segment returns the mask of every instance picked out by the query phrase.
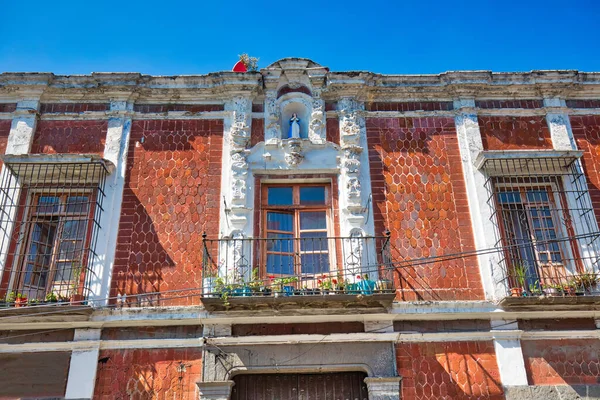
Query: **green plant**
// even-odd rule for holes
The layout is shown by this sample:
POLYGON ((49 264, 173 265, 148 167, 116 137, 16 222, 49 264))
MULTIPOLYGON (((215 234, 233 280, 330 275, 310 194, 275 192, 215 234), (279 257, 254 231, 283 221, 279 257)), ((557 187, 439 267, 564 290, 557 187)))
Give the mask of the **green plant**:
POLYGON ((273 284, 280 287, 282 290, 283 286, 285 286, 298 281, 298 277, 293 276, 291 277, 283 277, 277 278, 273 280, 273 284))
POLYGON ((81 277, 82 269, 80 262, 76 261, 73 261, 71 265, 72 267, 71 291, 71 296, 77 295, 79 290, 80 278, 81 277))
POLYGON ((247 53, 242 53, 244 54, 239 55, 239 60, 245 65, 249 72, 250 71, 257 71, 259 58, 249 56, 247 53))
POLYGON ((259 273, 258 268, 256 268, 252 270, 252 275, 251 280, 248 284, 248 285, 253 291, 257 291, 259 290, 262 283, 258 275, 259 273))
POLYGON ((536 280, 535 283, 531 284, 529 284, 528 288, 530 289, 528 290, 531 295, 540 295, 542 292, 540 288, 539 281, 536 280))
POLYGON ((48 302, 56 302, 59 300, 54 292, 49 292, 45 297, 45 301, 48 302))
POLYGON ((514 268, 515 278, 517 283, 519 287, 525 287, 526 277, 527 273, 527 269, 525 264, 521 262, 514 264, 514 268))
POLYGON ((589 290, 597 286, 598 282, 598 275, 594 273, 584 273, 574 277, 573 279, 576 286, 581 288, 581 287, 587 290, 589 290))
POLYGON ((11 291, 7 293, 6 297, 6 301, 9 303, 14 303, 16 299, 16 293, 13 291, 11 291))

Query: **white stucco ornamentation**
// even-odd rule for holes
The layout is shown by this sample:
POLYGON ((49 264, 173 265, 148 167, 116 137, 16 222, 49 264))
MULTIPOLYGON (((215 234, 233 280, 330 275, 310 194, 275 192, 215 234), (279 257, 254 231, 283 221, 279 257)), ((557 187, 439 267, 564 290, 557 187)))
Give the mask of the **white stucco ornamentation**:
POLYGON ((246 199, 246 180, 248 173, 248 164, 246 159, 247 147, 250 137, 250 128, 247 123, 248 117, 249 100, 241 97, 234 99, 233 119, 230 134, 230 150, 232 178, 231 184, 232 200, 232 205, 245 205, 246 199))
POLYGON ((284 157, 287 164, 291 167, 296 167, 304 160, 304 156, 302 150, 302 140, 296 139, 290 139, 284 144, 285 155, 284 157))
POLYGON ((265 143, 268 145, 277 145, 280 141, 280 118, 278 110, 276 95, 276 91, 269 91, 266 93, 265 104, 265 143))
POLYGON ((309 140, 313 143, 318 144, 324 144, 326 141, 326 128, 324 108, 324 103, 320 96, 320 90, 313 90, 313 95, 312 110, 309 124, 308 135, 309 140))
MULTIPOLYGON (((352 98, 344 98, 339 101, 340 124, 340 143, 342 151, 340 180, 342 184, 340 187, 345 189, 345 193, 341 193, 344 201, 344 209, 346 213, 356 216, 360 216, 363 211, 363 204, 361 192, 361 155, 363 151, 361 144, 361 134, 363 133, 365 126, 363 117, 360 115, 361 105, 352 98)), ((360 224, 362 217, 354 220, 360 224)))

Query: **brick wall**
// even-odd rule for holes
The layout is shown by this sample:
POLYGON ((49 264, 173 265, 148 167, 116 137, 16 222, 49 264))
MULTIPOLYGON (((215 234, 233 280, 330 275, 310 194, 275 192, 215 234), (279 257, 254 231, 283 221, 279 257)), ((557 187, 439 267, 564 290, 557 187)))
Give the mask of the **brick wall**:
POLYGON ((262 119, 254 118, 253 120, 252 118, 251 133, 251 147, 252 147, 259 143, 264 141, 264 119, 262 119))
POLYGON ((339 122, 338 118, 332 118, 326 118, 326 140, 330 142, 332 142, 336 144, 339 144, 340 140, 339 127, 339 122))
MULTIPOLYGON (((395 257, 400 262, 475 250, 466 193, 454 122, 452 118, 394 118, 378 119, 368 118, 366 122, 370 160, 375 229, 378 233, 387 228, 392 232, 392 244, 396 251, 395 257)), ((418 265, 406 265, 400 270, 399 297, 405 300, 425 299, 429 300, 472 299, 481 299, 483 295, 476 257, 458 258, 428 263, 419 260, 418 265)))
POLYGON ((532 340, 522 341, 522 348, 529 385, 553 385, 576 384, 600 384, 600 340, 592 339, 570 339, 568 340, 532 340))
POLYGON ((338 333, 351 333, 364 332, 364 324, 361 322, 329 322, 325 323, 284 324, 236 324, 232 326, 232 336, 251 336, 274 335, 314 334, 318 334, 322 335, 338 333))
POLYGON ((396 345, 396 354, 398 373, 402 378, 401 386, 402 390, 401 397, 404 400, 422 399, 504 399, 493 343, 489 342, 457 342, 435 343, 404 343, 396 345))
POLYGON ((223 122, 215 120, 151 120, 153 121, 133 121, 117 249, 112 284, 112 297, 118 293, 128 295, 127 301, 136 304, 141 301, 141 305, 157 304, 160 300, 160 305, 186 305, 199 303, 198 295, 198 289, 166 294, 146 296, 134 296, 145 293, 169 291, 201 287, 202 251, 202 232, 214 237, 218 234, 219 223, 220 183, 223 122))
POLYGON ((103 154, 107 129, 107 121, 81 121, 73 120, 65 121, 43 120, 38 122, 32 146, 31 153, 40 154, 72 153, 103 154))
POLYGON ((77 113, 99 111, 106 111, 110 110, 110 103, 42 103, 40 106, 40 113, 77 113))
POLYGON ((368 111, 395 111, 399 112, 414 111, 447 111, 453 109, 453 101, 437 102, 433 102, 373 102, 365 104, 365 109, 368 111))
POLYGON ((515 117, 501 116, 479 116, 478 118, 483 144, 484 150, 520 150, 543 149, 552 149, 552 143, 549 130, 544 116, 515 117))
POLYGON ((570 120, 575 140, 579 149, 584 151, 582 162, 587 179, 588 186, 594 209, 598 223, 600 224, 600 116, 594 115, 587 115, 583 116, 570 116, 570 120))
POLYGON ((5 113, 15 112, 17 104, 15 103, 0 103, 0 112, 5 113))
MULTIPOLYGON (((0 155, 6 154, 5 153, 11 126, 12 122, 11 120, 0 120, 0 155)), ((0 159, 0 166, 2 165, 2 161, 0 159)))
POLYGON ((196 382, 200 380, 201 374, 201 349, 196 348, 192 349, 168 349, 104 350, 100 352, 98 367, 94 395, 93 399, 167 399, 190 400, 198 398, 196 382))
POLYGON ((475 103, 476 107, 487 109, 512 108, 517 108, 532 109, 539 108, 543 107, 543 100, 477 100, 475 103))

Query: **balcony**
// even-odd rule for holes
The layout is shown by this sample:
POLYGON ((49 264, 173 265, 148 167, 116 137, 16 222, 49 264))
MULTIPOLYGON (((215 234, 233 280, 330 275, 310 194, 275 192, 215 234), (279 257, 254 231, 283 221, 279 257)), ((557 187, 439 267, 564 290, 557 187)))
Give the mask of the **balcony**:
POLYGON ((380 237, 370 237, 354 236, 350 237, 260 238, 237 238, 209 239, 204 235, 202 302, 208 311, 274 309, 279 310, 305 308, 331 308, 353 310, 357 308, 384 309, 390 306, 395 296, 395 289, 390 248, 390 234, 380 237))

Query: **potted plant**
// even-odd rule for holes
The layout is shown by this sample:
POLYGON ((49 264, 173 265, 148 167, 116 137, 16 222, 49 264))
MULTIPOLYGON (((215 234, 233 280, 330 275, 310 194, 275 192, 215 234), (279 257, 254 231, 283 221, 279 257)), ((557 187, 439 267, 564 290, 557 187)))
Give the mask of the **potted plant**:
POLYGON ((559 294, 559 289, 562 289, 562 286, 558 286, 553 284, 543 284, 542 287, 544 294, 548 296, 558 296, 559 294))
POLYGON ((540 296, 542 293, 542 291, 539 286, 539 281, 536 280, 536 282, 532 284, 529 284, 528 290, 528 294, 532 296, 540 296))
POLYGON ((583 289, 586 293, 591 294, 597 292, 598 279, 598 275, 594 273, 583 273, 573 278, 575 282, 577 287, 583 289))
POLYGON ((515 278, 516 282, 516 286, 511 288, 511 297, 521 297, 523 294, 523 289, 525 286, 527 269, 523 263, 517 263, 514 267, 515 278))
POLYGON ((317 280, 317 284, 323 294, 336 294, 333 291, 338 282, 337 279, 329 277, 325 274, 323 274, 321 278, 317 280))
POLYGON ((568 281, 562 285, 562 290, 564 294, 564 295, 571 296, 575 296, 576 294, 576 286, 573 281, 568 281))
POLYGON ((294 286, 289 284, 298 281, 298 277, 282 277, 274 279, 274 285, 280 289, 276 292, 276 296, 283 294, 284 296, 288 296, 293 295, 294 291, 294 286))
POLYGON ((6 301, 7 306, 15 306, 16 300, 16 293, 13 291, 9 291, 11 292, 8 292, 5 299, 6 301))
POLYGON ((54 292, 49 292, 51 293, 46 294, 45 299, 45 303, 50 304, 56 303, 58 302, 58 298, 54 292))
POLYGON ((16 295, 15 302, 15 306, 16 308, 25 307, 27 306, 27 302, 28 302, 27 296, 20 293, 16 295))
POLYGON ((376 283, 376 290, 382 293, 388 293, 393 292, 393 283, 391 280, 385 279, 378 279, 376 283))

